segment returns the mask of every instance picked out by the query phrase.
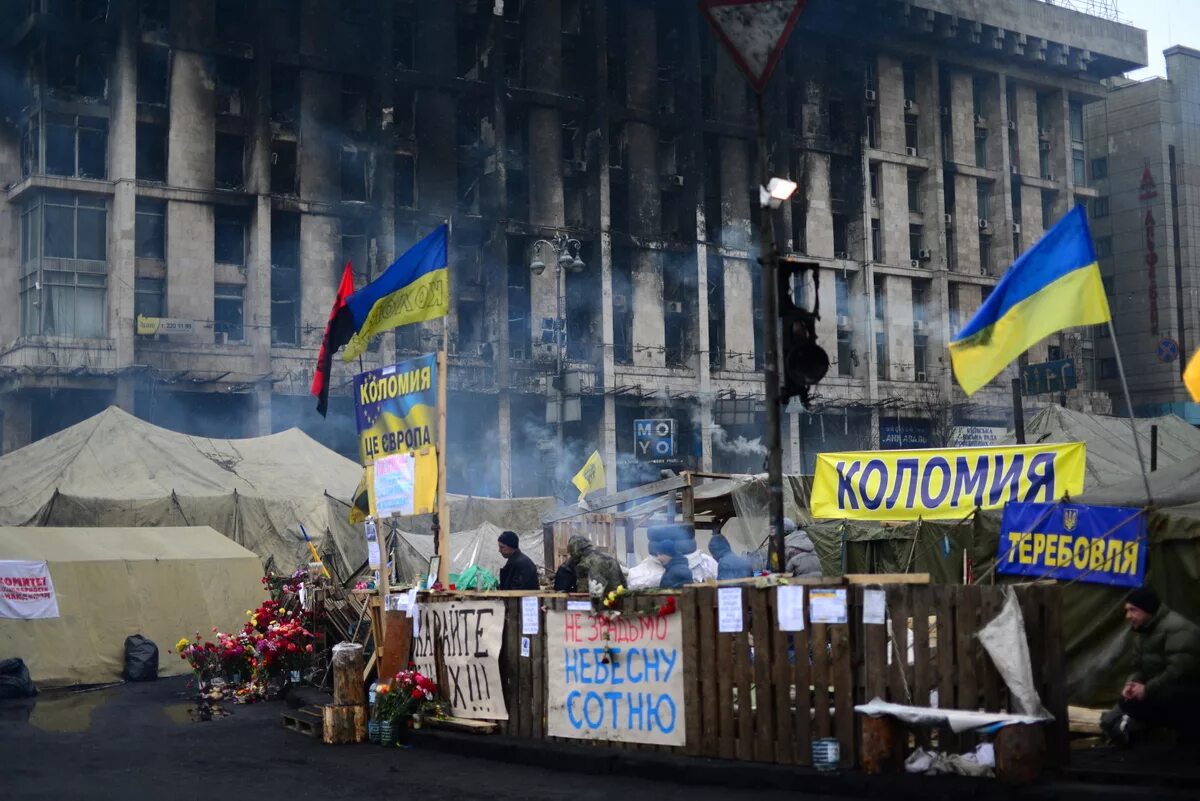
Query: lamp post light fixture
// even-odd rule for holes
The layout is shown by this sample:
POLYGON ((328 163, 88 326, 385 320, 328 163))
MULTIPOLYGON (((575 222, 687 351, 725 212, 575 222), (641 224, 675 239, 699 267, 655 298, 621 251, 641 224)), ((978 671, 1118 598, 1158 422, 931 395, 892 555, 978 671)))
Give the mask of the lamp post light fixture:
POLYGON ((559 231, 550 239, 538 239, 533 244, 529 270, 535 276, 541 276, 547 268, 547 261, 552 261, 555 267, 556 311, 555 323, 556 373, 558 382, 556 427, 557 451, 560 459, 563 452, 565 368, 565 322, 563 310, 565 291, 565 276, 567 272, 580 273, 586 268, 586 263, 580 258, 581 242, 559 231), (544 258, 549 250, 550 259, 544 258))

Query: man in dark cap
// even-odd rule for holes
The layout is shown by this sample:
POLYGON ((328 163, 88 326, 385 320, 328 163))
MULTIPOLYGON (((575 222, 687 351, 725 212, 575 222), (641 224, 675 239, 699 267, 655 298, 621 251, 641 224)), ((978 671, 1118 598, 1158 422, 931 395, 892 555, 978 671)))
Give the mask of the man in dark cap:
POLYGON ((1134 671, 1125 684, 1118 705, 1103 716, 1102 725, 1112 741, 1120 745, 1128 745, 1137 731, 1147 725, 1159 724, 1179 730, 1192 725, 1200 708, 1200 627, 1163 605, 1153 590, 1144 586, 1129 593, 1124 606, 1125 616, 1134 634, 1134 671))
POLYGON ((505 566, 500 569, 499 590, 538 590, 539 586, 537 568, 529 557, 520 551, 518 535, 511 531, 504 531, 498 536, 499 552, 507 561, 505 566))
POLYGON ((662 589, 678 589, 693 582, 693 575, 686 558, 679 553, 679 547, 676 540, 664 539, 659 542, 656 549, 656 559, 664 566, 665 571, 658 586, 662 589))

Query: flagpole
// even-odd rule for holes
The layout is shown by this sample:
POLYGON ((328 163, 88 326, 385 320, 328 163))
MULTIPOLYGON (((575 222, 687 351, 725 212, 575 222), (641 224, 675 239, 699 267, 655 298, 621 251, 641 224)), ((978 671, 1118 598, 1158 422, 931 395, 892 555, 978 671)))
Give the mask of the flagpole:
POLYGON ((1114 354, 1128 414, 1132 433, 1142 475, 1146 497, 1147 506, 1153 505, 1153 501, 1146 464, 1136 429, 1136 424, 1129 390, 1117 339, 1110 316, 1107 324, 1110 340, 1113 344, 1114 354))
MULTIPOLYGON (((447 387, 449 322, 448 314, 442 318, 442 335, 437 360, 437 391, 438 403, 437 438, 438 488, 438 523, 436 552, 440 557, 437 579, 444 589, 449 587, 450 561, 450 518, 447 497, 446 476, 447 418, 447 387)), ((452 219, 447 218, 447 261, 449 261, 450 247, 452 235, 452 219)))

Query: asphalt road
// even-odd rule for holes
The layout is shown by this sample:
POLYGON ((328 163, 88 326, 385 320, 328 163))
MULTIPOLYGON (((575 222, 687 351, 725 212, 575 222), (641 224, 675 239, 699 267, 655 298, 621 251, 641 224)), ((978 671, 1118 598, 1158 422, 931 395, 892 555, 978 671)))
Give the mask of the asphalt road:
MULTIPOLYGON (((231 716, 205 722, 192 722, 184 679, 164 679, 148 684, 133 684, 82 694, 44 693, 34 702, 0 702, 0 798, 13 801, 81 799, 242 801, 274 798, 289 801, 347 799, 420 799, 424 801, 514 800, 613 801, 680 798, 692 801, 744 798, 747 791, 676 785, 665 775, 662 782, 575 774, 411 749, 384 749, 373 745, 329 746, 281 727, 282 702, 245 706, 228 705, 231 716)), ((752 791, 756 801, 796 798, 792 793, 752 791)))

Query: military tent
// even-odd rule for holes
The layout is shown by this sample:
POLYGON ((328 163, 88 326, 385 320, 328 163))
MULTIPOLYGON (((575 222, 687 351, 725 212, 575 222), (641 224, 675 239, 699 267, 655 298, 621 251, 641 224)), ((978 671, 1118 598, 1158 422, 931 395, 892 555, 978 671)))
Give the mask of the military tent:
POLYGON ((365 561, 366 551, 361 532, 346 521, 347 506, 337 498, 349 498, 361 477, 361 467, 294 429, 250 439, 214 439, 178 433, 147 423, 115 407, 0 458, 0 526, 211 526, 279 570, 289 571, 310 558, 298 526, 302 524, 343 577, 365 561))
POLYGON ((161 676, 188 673, 187 663, 169 651, 181 636, 208 635, 213 625, 226 630, 244 623, 246 610, 265 600, 258 556, 208 527, 164 528, 56 528, 0 527, 0 560, 46 561, 57 599, 59 617, 33 620, 0 618, 0 658, 19 657, 26 662, 36 683, 51 686, 110 682, 120 679, 124 665, 123 643, 127 636, 140 633, 158 644, 161 676))

